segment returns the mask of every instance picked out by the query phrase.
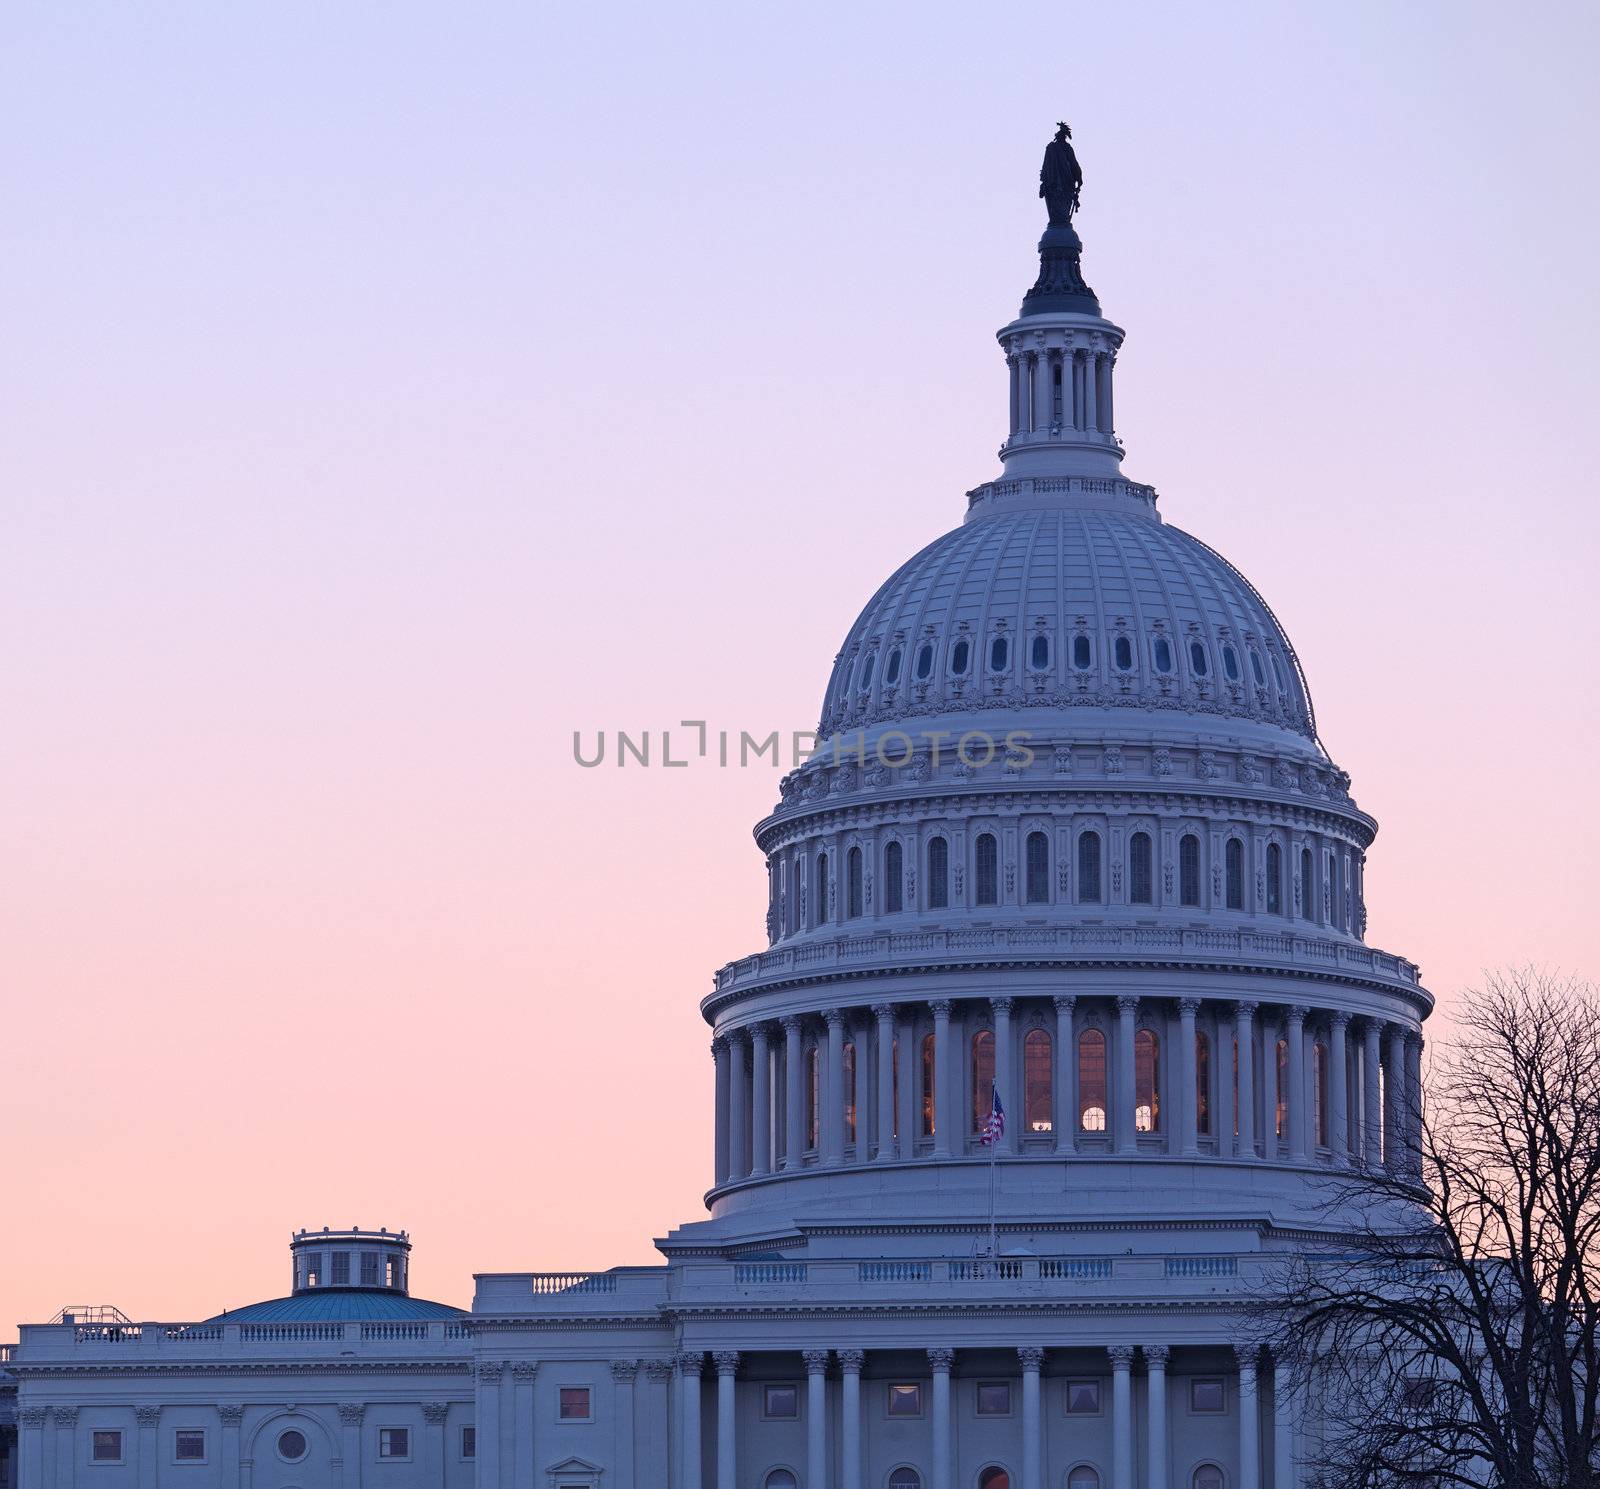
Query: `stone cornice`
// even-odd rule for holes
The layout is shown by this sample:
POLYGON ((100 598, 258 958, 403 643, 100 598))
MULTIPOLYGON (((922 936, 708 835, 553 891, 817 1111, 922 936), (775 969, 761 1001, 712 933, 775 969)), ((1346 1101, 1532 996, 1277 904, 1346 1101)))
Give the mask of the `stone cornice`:
POLYGON ((226 1375, 265 1376, 316 1374, 413 1374, 423 1373, 472 1375, 472 1362, 468 1355, 446 1359, 399 1361, 385 1359, 284 1357, 268 1361, 225 1360, 201 1362, 192 1360, 172 1362, 139 1358, 12 1363, 10 1372, 21 1378, 117 1375, 206 1376, 226 1375))

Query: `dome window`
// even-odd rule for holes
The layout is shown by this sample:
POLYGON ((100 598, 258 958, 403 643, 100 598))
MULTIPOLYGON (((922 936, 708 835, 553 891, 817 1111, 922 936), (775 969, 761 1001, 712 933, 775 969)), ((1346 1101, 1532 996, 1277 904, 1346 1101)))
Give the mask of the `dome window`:
POLYGON ((1282 665, 1277 655, 1273 652, 1271 659, 1274 676, 1279 691, 1288 692, 1282 665))
POLYGON ((1079 903, 1100 903, 1102 899, 1101 886, 1101 840, 1098 833, 1092 830, 1083 832, 1078 839, 1078 888, 1077 899, 1079 903))
POLYGON ((1131 641, 1127 636, 1119 635, 1115 640, 1113 650, 1114 663, 1117 669, 1122 672, 1130 672, 1133 667, 1133 653, 1131 641))
POLYGON ((1166 638, 1157 636, 1152 643, 1152 657, 1155 670, 1162 674, 1170 674, 1173 669, 1173 658, 1170 644, 1166 638))
POLYGON ((1034 670, 1043 671, 1048 669, 1050 661, 1050 647, 1048 637, 1042 634, 1037 634, 1032 638, 1031 646, 1030 665, 1034 670))
POLYGON ((1187 834, 1181 839, 1179 856, 1180 904, 1186 907, 1199 907, 1201 901, 1200 840, 1195 834, 1187 834))
POLYGON ((995 637, 991 644, 989 664, 992 672, 1003 672, 1007 668, 1009 657, 1009 642, 1005 636, 995 637))
POLYGON ((970 644, 965 638, 956 642, 951 654, 951 672, 956 675, 964 675, 968 670, 970 658, 970 644))
POLYGON ((925 641, 918 651, 915 667, 916 680, 923 681, 928 678, 932 670, 934 651, 933 644, 925 641))
POLYGON ((1190 643, 1189 652, 1192 670, 1197 677, 1203 677, 1207 675, 1209 668, 1209 662, 1205 649, 1201 642, 1195 640, 1190 643))
POLYGON ((902 661, 902 650, 899 646, 891 651, 887 661, 884 677, 885 686, 892 687, 898 683, 902 661))
POLYGON ((992 833, 984 833, 978 836, 975 846, 975 903, 980 906, 992 906, 998 904, 998 863, 997 840, 992 833))
POLYGON ((863 694, 869 691, 871 685, 874 668, 876 652, 869 652, 864 659, 858 683, 858 691, 863 694))
POLYGON ((1074 667, 1081 671, 1088 670, 1092 664, 1092 647, 1088 635, 1079 634, 1073 638, 1072 657, 1074 667))
POLYGON ((1265 674, 1258 654, 1253 648, 1248 652, 1254 680, 1257 688, 1265 688, 1267 684, 1265 674))
POLYGON ((1224 644, 1222 652, 1225 675, 1229 681, 1239 681, 1240 673, 1236 650, 1230 645, 1224 644))

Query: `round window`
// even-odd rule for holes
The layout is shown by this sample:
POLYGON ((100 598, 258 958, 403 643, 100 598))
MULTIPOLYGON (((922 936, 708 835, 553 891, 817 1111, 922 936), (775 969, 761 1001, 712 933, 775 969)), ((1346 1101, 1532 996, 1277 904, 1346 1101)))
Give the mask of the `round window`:
POLYGON ((307 1441, 303 1433, 295 1429, 288 1429, 281 1433, 277 1440, 277 1448, 281 1457, 289 1461, 297 1461, 305 1456, 307 1449, 307 1441))

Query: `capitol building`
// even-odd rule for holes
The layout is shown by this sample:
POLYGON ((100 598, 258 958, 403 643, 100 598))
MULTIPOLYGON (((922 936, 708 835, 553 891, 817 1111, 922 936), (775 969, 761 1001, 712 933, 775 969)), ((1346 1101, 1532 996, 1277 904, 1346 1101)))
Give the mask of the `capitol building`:
POLYGON ((8 1366, 16 1384, 16 1482, 24 1489, 1287 1489, 1305 1482, 1319 1417, 1249 1340, 1240 1312, 1289 1257, 1349 1247, 1329 1198, 1338 1176, 1378 1167, 1415 1175, 1414 1121, 1428 996, 1411 961, 1365 943, 1364 863, 1377 828, 1321 742, 1309 685, 1290 640, 1256 586, 1122 471, 1115 380, 1124 337, 1086 282, 1070 204, 1050 195, 1038 280, 998 335, 995 392, 1001 471, 968 492, 957 525, 895 569, 847 627, 820 701, 820 750, 781 782, 781 799, 755 829, 769 884, 764 947, 726 963, 703 1001, 717 1114, 704 1209, 660 1240, 658 1266, 479 1275, 470 1313, 411 1295, 411 1237, 378 1227, 295 1232, 285 1296, 200 1321, 148 1322, 100 1308, 23 1326, 8 1366))

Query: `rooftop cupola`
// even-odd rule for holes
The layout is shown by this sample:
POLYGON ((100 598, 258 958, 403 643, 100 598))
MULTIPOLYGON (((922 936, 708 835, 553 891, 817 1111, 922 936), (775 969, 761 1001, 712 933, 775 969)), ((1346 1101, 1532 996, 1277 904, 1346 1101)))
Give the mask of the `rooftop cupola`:
MULTIPOLYGON (((1103 317, 1096 295, 1083 279, 1081 268, 1082 243, 1073 225, 1083 177, 1064 122, 1046 149, 1038 192, 1045 201, 1050 219, 1039 244, 1039 278, 1026 295, 1018 318, 998 331, 1009 374, 1009 432, 1000 452, 1007 478, 1117 478, 1123 451, 1114 431, 1113 374, 1124 332, 1103 317)), ((1069 482, 1058 494, 1071 492, 1079 483, 1069 482)))
POLYGON ((293 1292, 297 1294, 330 1289, 378 1289, 402 1295, 407 1294, 410 1241, 406 1231, 390 1232, 384 1227, 374 1231, 353 1227, 336 1231, 325 1227, 320 1231, 300 1230, 291 1237, 293 1292))

